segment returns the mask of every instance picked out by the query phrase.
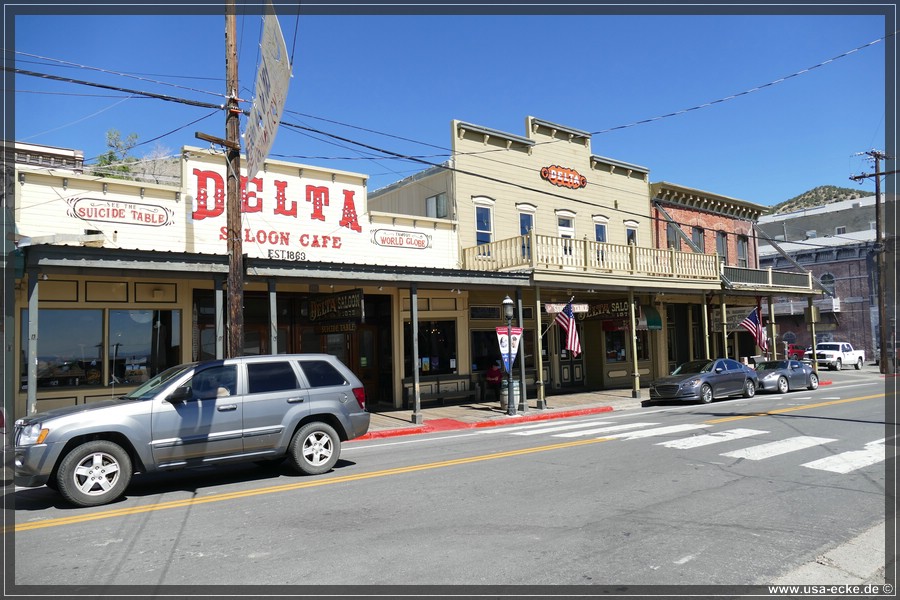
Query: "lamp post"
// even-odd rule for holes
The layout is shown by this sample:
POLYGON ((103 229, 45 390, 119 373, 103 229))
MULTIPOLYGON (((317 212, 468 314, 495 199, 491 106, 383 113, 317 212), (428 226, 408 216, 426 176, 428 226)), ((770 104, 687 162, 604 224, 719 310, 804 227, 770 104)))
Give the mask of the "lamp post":
POLYGON ((508 295, 502 300, 503 313, 507 321, 507 332, 508 354, 509 358, 507 372, 507 414, 510 416, 516 416, 516 406, 512 396, 512 366, 513 360, 512 349, 511 326, 512 319, 514 315, 514 303, 508 295))

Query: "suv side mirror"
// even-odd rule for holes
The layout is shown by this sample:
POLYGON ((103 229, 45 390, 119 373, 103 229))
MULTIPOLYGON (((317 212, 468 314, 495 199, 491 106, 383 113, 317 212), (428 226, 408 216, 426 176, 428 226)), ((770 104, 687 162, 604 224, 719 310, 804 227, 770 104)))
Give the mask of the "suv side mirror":
POLYGON ((191 388, 187 386, 177 388, 172 394, 165 398, 166 401, 173 404, 182 403, 189 399, 192 395, 191 388))

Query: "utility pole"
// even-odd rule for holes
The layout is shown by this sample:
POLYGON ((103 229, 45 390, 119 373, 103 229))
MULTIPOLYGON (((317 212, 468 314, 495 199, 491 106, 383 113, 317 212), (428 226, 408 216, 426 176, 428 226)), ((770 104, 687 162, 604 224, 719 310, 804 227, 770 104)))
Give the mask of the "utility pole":
MULTIPOLYGON (((856 181, 874 177, 875 189, 876 235, 875 251, 877 278, 877 295, 879 322, 880 352, 879 359, 879 369, 881 374, 894 374, 894 368, 893 357, 888 361, 888 341, 887 332, 884 257, 885 251, 882 230, 883 230, 881 212, 881 176, 887 174, 880 171, 880 161, 889 158, 886 154, 876 150, 872 150, 864 153, 874 160, 875 167, 874 173, 851 176, 850 179, 856 181)), ((896 353, 896 348, 892 348, 892 352, 896 353)), ((888 173, 896 173, 895 170, 888 173)))
POLYGON ((238 78, 236 24, 236 0, 226 0, 226 92, 228 96, 226 110, 226 199, 229 267, 227 283, 228 313, 227 358, 241 356, 243 352, 244 325, 243 320, 243 301, 244 267, 242 244, 241 195, 240 184, 240 145, 239 118, 241 111, 238 105, 238 78))

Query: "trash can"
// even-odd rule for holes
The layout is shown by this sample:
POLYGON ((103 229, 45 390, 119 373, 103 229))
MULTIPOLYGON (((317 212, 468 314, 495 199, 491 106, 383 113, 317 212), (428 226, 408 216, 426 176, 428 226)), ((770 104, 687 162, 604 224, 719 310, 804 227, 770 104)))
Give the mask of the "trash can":
MULTIPOLYGON (((508 389, 509 381, 505 379, 501 382, 500 391, 500 408, 505 411, 508 407, 508 402, 509 396, 508 389)), ((518 380, 512 380, 512 399, 515 406, 518 406, 519 398, 519 384, 518 380)))

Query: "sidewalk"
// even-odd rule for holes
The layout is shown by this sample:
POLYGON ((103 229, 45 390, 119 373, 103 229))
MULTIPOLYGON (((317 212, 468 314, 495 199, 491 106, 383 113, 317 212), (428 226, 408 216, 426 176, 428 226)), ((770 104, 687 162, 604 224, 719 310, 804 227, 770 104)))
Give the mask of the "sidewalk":
POLYGON ((548 408, 537 409, 537 398, 528 398, 528 408, 524 413, 517 408, 516 416, 509 416, 505 409, 501 410, 499 402, 475 402, 442 406, 430 404, 419 410, 423 421, 420 425, 413 423, 413 409, 372 412, 368 433, 356 440, 371 439, 439 431, 507 425, 634 408, 640 408, 642 400, 649 400, 649 389, 641 389, 641 398, 632 398, 632 389, 623 389, 553 395, 547 397, 544 402, 548 408))

